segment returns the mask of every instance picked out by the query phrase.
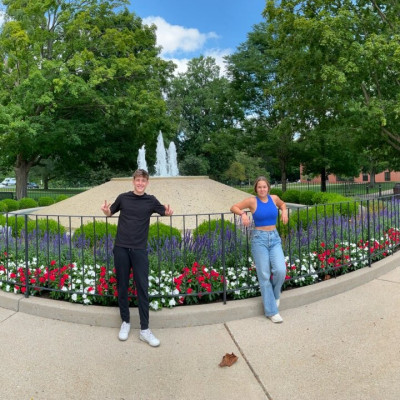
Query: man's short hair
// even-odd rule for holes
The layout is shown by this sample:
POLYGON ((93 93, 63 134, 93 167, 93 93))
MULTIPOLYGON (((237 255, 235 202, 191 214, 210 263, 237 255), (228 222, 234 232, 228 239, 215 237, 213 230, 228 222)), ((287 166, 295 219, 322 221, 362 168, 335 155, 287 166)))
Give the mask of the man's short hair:
POLYGON ((142 177, 148 180, 149 178, 149 174, 146 170, 142 169, 137 169, 133 174, 133 179, 137 178, 138 177, 142 177))

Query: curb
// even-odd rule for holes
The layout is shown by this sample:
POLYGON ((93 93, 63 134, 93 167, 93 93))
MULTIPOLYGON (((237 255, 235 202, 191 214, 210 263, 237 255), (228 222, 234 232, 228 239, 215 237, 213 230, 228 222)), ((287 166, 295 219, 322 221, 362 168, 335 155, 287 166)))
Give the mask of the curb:
MULTIPOLYGON (((24 296, 0 291, 0 307, 14 311, 52 319, 81 324, 106 327, 119 328, 121 323, 118 307, 109 307, 93 305, 85 305, 34 297, 25 298, 24 296)), ((156 312, 150 311, 150 326, 155 329, 189 327, 216 324, 263 315, 262 303, 259 297, 241 300, 231 300, 225 304, 221 303, 215 303, 183 306, 170 309, 166 308, 156 312)), ((400 265, 400 251, 377 262, 368 267, 325 281, 311 285, 284 291, 281 297, 280 311, 298 307, 340 294, 367 283, 393 270, 400 265)), ((131 308, 131 324, 135 327, 139 327, 139 316, 137 308, 131 308)))

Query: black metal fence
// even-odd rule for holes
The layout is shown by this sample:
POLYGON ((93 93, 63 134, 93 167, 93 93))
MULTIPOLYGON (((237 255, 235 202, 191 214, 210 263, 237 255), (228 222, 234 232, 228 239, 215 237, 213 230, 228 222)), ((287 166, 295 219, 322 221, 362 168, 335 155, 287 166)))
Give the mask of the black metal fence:
MULTIPOLYGON (((326 184, 326 191, 329 193, 337 193, 347 197, 366 197, 373 194, 379 196, 393 194, 396 186, 396 182, 383 182, 377 183, 372 187, 370 182, 363 183, 342 181, 343 182, 329 183, 326 184)), ((310 191, 319 192, 321 188, 320 183, 308 182, 286 182, 286 190, 310 191)), ((271 184, 271 188, 282 189, 282 183, 274 180, 271 184)), ((244 185, 234 186, 241 189, 252 190, 252 185, 242 184, 244 185)))
MULTIPOLYGON (((117 305, 117 287, 112 255, 113 240, 116 230, 117 218, 80 216, 24 215, 9 213, 0 216, 0 288, 8 292, 22 293, 26 296, 42 296, 85 304, 117 305)), ((177 305, 245 298, 260 295, 255 267, 251 255, 251 229, 244 228, 230 212, 217 214, 179 215, 168 217, 152 217, 149 235, 148 248, 150 266, 149 289, 151 308, 172 307, 177 305)), ((288 225, 277 224, 286 258, 287 274, 284 289, 313 284, 364 267, 370 267, 373 262, 389 255, 397 249, 400 239, 400 199, 395 196, 387 196, 375 199, 295 208, 291 209, 288 225)), ((133 275, 130 294, 132 305, 136 304, 136 290, 133 275)))
MULTIPOLYGON (((31 198, 37 201, 41 198, 48 197, 52 198, 56 201, 59 196, 63 196, 70 197, 80 193, 88 189, 89 188, 83 187, 81 188, 52 188, 46 189, 42 188, 34 189, 27 189, 27 197, 31 198)), ((7 199, 16 199, 16 190, 15 186, 11 186, 5 187, 0 188, 0 200, 7 199)))

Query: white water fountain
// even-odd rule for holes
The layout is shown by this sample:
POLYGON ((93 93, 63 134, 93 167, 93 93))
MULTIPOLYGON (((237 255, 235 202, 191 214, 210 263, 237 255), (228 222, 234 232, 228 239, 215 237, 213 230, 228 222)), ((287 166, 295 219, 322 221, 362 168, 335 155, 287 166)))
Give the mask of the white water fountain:
POLYGON ((143 169, 147 171, 148 171, 147 165, 145 157, 145 145, 144 145, 139 149, 137 161, 138 167, 139 169, 143 169))
POLYGON ((167 157, 166 151, 164 145, 163 137, 161 131, 160 132, 157 139, 156 156, 155 172, 155 176, 169 176, 168 174, 167 157))
MULTIPOLYGON (((177 153, 175 144, 171 141, 168 149, 168 153, 165 149, 163 137, 161 130, 157 138, 156 157, 155 172, 155 176, 163 177, 174 176, 179 176, 179 172, 177 164, 177 153)), ((145 157, 145 144, 139 149, 138 160, 137 158, 138 168, 148 170, 147 165, 145 157)))
POLYGON ((169 176, 178 176, 179 172, 177 164, 177 153, 175 143, 171 141, 168 148, 168 156, 167 154, 168 161, 168 165, 167 163, 168 168, 168 172, 169 176))

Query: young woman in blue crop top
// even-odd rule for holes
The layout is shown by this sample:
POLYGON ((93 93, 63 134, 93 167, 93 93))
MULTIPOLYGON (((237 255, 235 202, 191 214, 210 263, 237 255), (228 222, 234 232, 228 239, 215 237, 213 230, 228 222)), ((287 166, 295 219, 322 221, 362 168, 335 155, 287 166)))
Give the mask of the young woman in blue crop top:
POLYGON ((285 225, 288 221, 288 211, 284 202, 277 195, 269 195, 270 185, 268 180, 262 176, 257 178, 254 185, 254 190, 257 196, 247 198, 231 207, 231 212, 240 216, 244 226, 250 226, 250 219, 244 209, 249 209, 252 214, 254 223, 254 231, 252 235, 251 248, 252 253, 255 264, 263 302, 265 315, 274 323, 284 322, 278 311, 281 290, 286 274, 286 266, 280 238, 276 229, 276 225, 278 214, 278 207, 281 211, 281 220, 285 225))

